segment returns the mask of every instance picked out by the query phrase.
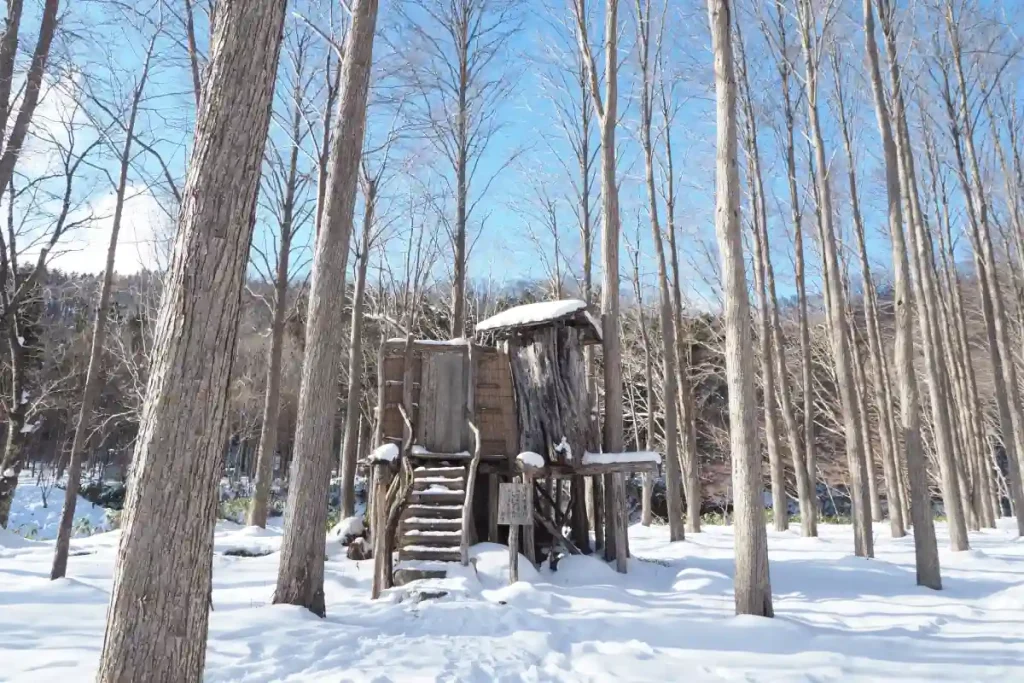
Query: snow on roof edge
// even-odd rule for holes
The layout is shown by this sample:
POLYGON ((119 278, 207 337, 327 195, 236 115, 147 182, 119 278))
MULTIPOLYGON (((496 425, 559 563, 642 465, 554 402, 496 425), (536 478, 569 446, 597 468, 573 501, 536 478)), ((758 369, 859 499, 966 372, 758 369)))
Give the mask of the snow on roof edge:
POLYGON ((516 306, 498 313, 478 323, 474 329, 478 332, 482 332, 524 325, 539 324, 556 320, 587 309, 587 303, 579 299, 565 299, 561 300, 538 302, 516 306))

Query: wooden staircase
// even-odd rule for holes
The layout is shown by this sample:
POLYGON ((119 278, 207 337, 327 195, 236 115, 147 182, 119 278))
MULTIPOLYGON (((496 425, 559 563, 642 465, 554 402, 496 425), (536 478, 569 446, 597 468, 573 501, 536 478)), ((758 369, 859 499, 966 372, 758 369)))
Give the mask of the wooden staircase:
POLYGON ((467 473, 467 466, 448 464, 463 461, 462 454, 429 454, 436 457, 423 460, 415 467, 413 488, 399 527, 398 565, 395 570, 395 583, 400 586, 417 579, 430 578, 444 578, 447 574, 444 564, 461 562, 462 519, 467 473))

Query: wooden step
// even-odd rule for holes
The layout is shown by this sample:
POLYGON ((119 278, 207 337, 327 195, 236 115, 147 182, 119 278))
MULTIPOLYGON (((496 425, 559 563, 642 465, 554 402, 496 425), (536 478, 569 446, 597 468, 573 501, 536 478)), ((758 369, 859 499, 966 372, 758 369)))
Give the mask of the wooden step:
POLYGON ((461 530, 454 531, 416 530, 406 530, 401 537, 401 546, 423 546, 459 548, 461 544, 462 533, 461 530))
POLYGON ((444 519, 458 519, 461 526, 461 520, 463 509, 462 505, 442 504, 438 502, 430 503, 420 503, 414 502, 407 506, 405 514, 409 517, 421 518, 444 519))
POLYGON ((472 455, 468 452, 464 451, 456 453, 433 452, 428 450, 423 447, 415 444, 411 449, 410 456, 416 459, 435 461, 450 461, 454 462, 471 461, 472 455))
POLYGON ((446 562, 461 562, 461 553, 458 547, 454 548, 419 545, 402 546, 399 550, 399 561, 412 560, 422 560, 446 562))
POLYGON ((466 473, 466 468, 459 466, 422 466, 414 468, 414 478, 442 477, 459 478, 464 478, 466 473))
POLYGON ((411 493, 410 500, 411 504, 442 505, 457 505, 461 507, 464 500, 465 493, 462 489, 454 490, 439 488, 432 488, 427 490, 415 490, 411 493))
POLYGON ((448 531, 461 532, 462 525, 461 516, 457 518, 408 517, 402 521, 403 528, 407 531, 448 531))
POLYGON ((451 563, 443 562, 425 562, 407 561, 396 566, 394 574, 394 581, 396 586, 403 586, 413 581, 425 579, 442 579, 447 577, 447 567, 451 563))
POLYGON ((465 483, 462 478, 438 477, 422 477, 424 478, 414 479, 413 486, 415 491, 439 490, 442 488, 452 491, 464 491, 465 483))

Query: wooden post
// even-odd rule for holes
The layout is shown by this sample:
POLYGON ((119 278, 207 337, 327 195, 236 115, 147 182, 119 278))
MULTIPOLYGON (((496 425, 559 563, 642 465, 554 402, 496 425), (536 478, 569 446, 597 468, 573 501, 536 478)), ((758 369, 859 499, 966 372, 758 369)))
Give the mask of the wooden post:
POLYGON ((500 479, 499 474, 492 474, 488 476, 488 541, 495 543, 499 543, 498 503, 500 479))
POLYGON ((609 512, 614 524, 614 548, 616 564, 616 571, 620 573, 626 573, 628 556, 627 541, 627 513, 624 480, 624 474, 612 474, 612 508, 609 512))
POLYGON ((481 443, 479 431, 475 424, 470 420, 469 426, 474 438, 474 447, 473 456, 467 476, 462 516, 462 530, 460 552, 462 565, 466 567, 469 563, 469 546, 470 528, 473 520, 472 511, 477 471, 481 457, 481 443))
POLYGON ((509 582, 514 583, 518 581, 519 535, 519 526, 514 524, 509 526, 509 582))
POLYGON ((386 564, 390 562, 387 534, 387 522, 388 510, 390 505, 387 494, 392 480, 392 470, 390 465, 386 463, 374 463, 372 467, 373 473, 371 519, 373 539, 373 548, 374 570, 372 579, 371 598, 376 600, 384 587, 387 570, 386 564))
MULTIPOLYGON (((535 529, 533 522, 533 510, 530 509, 529 523, 525 525, 523 530, 524 536, 524 550, 525 554, 531 563, 536 567, 538 562, 536 546, 535 529)), ((531 476, 525 473, 519 478, 532 493, 533 480, 531 476)))

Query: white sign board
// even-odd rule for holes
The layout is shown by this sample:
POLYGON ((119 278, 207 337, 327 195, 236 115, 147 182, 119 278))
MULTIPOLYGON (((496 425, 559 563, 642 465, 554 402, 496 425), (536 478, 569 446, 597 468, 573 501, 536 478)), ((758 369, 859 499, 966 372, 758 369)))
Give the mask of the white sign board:
POLYGON ((503 525, 532 525, 532 512, 533 508, 532 495, 532 484, 526 483, 501 483, 499 489, 498 512, 498 524, 503 525))

